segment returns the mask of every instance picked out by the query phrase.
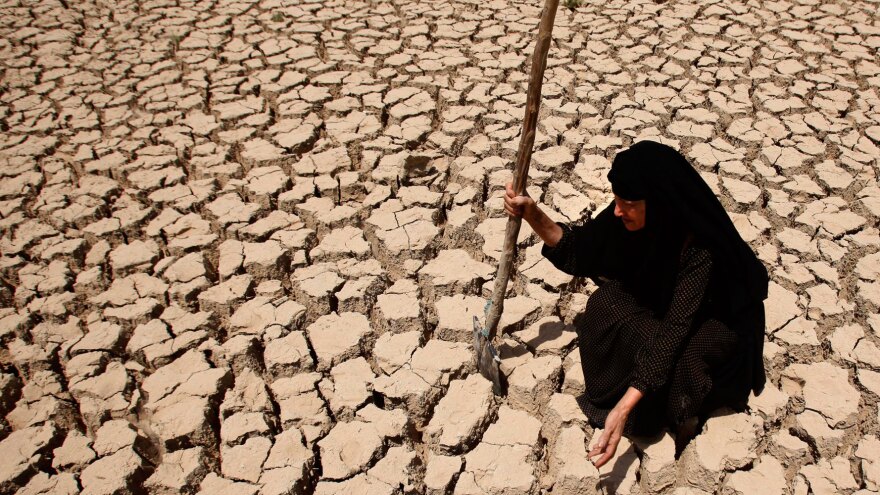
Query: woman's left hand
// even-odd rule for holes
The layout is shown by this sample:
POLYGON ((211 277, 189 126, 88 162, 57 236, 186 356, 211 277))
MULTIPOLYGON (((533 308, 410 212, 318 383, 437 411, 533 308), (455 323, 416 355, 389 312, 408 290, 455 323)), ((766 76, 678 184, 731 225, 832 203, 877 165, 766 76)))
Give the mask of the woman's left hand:
POLYGON ((605 427, 598 441, 588 455, 591 460, 596 468, 600 468, 613 458, 615 454, 623 433, 629 411, 626 410, 618 403, 609 413, 605 421, 605 427), (597 455, 601 456, 597 460, 591 459, 597 455))
POLYGON ((642 393, 631 386, 624 395, 607 416, 605 422, 605 427, 598 441, 588 454, 588 460, 598 455, 601 456, 596 460, 591 461, 597 469, 601 467, 614 457, 619 443, 622 437, 628 416, 631 411, 642 397, 642 393))

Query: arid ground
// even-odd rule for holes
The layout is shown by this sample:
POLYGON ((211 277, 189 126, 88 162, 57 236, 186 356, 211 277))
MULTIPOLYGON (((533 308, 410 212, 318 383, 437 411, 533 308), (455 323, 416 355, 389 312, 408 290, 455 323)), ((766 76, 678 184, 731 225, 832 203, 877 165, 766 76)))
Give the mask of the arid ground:
POLYGON ((771 274, 765 352, 768 386, 744 413, 719 412, 676 461, 672 437, 624 440, 612 465, 597 471, 585 458, 595 433, 573 399, 585 388, 572 321, 596 286, 561 273, 541 256, 539 239, 524 227, 499 341, 510 392, 497 398, 472 364, 471 323, 491 292, 506 218, 500 201, 519 143, 531 55, 542 3, 535 1, 7 0, 0 10, 0 494, 538 494, 642 493, 795 494, 877 493, 880 481, 877 396, 880 392, 880 186, 880 4, 877 0, 665 1, 584 0, 559 7, 550 50, 529 191, 558 221, 583 222, 611 199, 605 175, 616 152, 641 139, 660 140, 682 151, 706 179, 771 274))

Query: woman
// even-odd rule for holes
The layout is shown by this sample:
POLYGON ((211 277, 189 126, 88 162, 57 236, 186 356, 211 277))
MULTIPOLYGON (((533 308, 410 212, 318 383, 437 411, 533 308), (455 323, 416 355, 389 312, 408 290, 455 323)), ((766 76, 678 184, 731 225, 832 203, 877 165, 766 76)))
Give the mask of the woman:
POLYGON ((598 468, 613 457, 622 434, 652 435, 669 425, 676 433, 677 454, 697 432, 697 417, 723 405, 742 410, 750 392, 761 393, 765 380, 762 356, 764 328, 763 300, 767 293, 767 271, 738 233, 714 193, 681 154, 666 145, 643 140, 617 155, 608 174, 615 201, 582 227, 554 223, 528 196, 515 196, 509 184, 504 205, 509 214, 523 217, 544 242, 543 254, 559 269, 572 275, 592 278, 600 286, 589 300, 585 311, 575 319, 587 392, 577 400, 592 423, 605 430, 589 456, 598 468))

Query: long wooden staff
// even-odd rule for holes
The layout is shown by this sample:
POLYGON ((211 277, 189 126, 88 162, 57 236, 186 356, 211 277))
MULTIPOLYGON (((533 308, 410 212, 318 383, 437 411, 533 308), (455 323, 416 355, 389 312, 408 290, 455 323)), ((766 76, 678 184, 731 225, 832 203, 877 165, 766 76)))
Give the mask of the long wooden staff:
MULTIPOLYGON (((513 179, 513 188, 516 195, 521 195, 525 191, 534 142, 541 99, 541 93, 548 52, 552 39, 551 35, 559 0, 546 0, 540 24, 537 41, 533 55, 522 134, 518 150, 513 179)), ((494 338, 498 323, 503 310, 504 297, 515 257, 516 245, 521 223, 521 217, 509 217, 507 222, 503 249, 495 281, 491 302, 485 326, 490 339, 494 338)))
MULTIPOLYGON (((552 39, 552 31, 559 0, 546 0, 540 23, 535 48, 533 52, 523 127, 514 170, 513 187, 515 194, 520 195, 525 191, 534 141, 541 98, 541 91, 548 53, 552 39)), ((509 217, 506 227, 503 249, 499 263, 492 296, 488 304, 483 336, 486 340, 485 344, 490 345, 496 334, 499 321, 503 311, 504 297, 515 257, 517 239, 521 225, 521 217, 509 217)), ((478 360, 478 365, 483 376, 492 371, 482 369, 484 365, 478 360)), ((492 382, 496 380, 487 376, 492 382)))

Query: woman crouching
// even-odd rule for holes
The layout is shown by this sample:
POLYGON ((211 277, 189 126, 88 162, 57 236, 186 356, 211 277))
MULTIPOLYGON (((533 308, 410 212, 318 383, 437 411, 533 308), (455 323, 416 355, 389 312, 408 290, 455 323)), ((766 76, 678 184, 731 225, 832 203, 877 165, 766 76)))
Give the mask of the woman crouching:
POLYGON ((515 196, 509 184, 504 204, 508 214, 523 217, 544 242, 543 255, 561 270, 574 276, 589 277, 600 286, 590 297, 585 311, 575 319, 587 392, 577 400, 593 426, 605 429, 589 456, 598 468, 612 458, 622 435, 655 435, 666 426, 676 433, 677 455, 698 430, 699 419, 720 406, 743 410, 751 390, 760 394, 765 382, 762 354, 765 326, 763 301, 767 294, 768 278, 766 269, 738 233, 731 220, 707 184, 680 153, 663 144, 643 140, 617 155, 608 175, 615 201, 583 226, 556 224, 527 196, 515 196))

